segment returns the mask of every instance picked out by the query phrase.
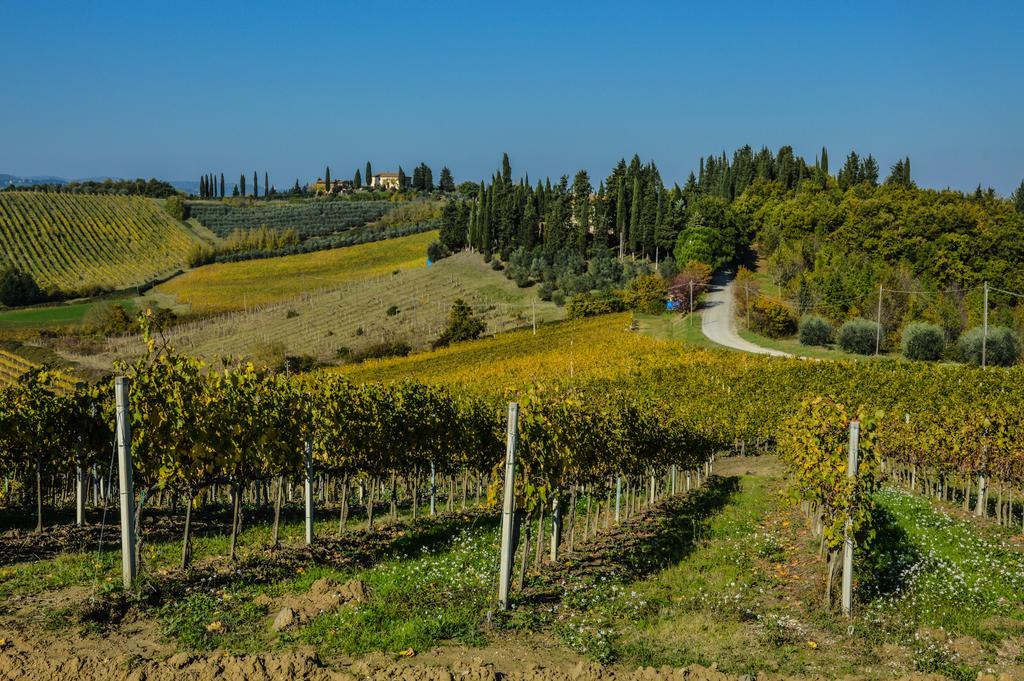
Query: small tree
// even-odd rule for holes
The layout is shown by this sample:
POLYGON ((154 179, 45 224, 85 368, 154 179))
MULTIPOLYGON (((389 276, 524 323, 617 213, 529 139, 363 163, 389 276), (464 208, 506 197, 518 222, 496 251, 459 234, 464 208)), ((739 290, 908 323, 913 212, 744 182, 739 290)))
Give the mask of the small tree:
POLYGON ((942 357, 946 345, 945 335, 941 327, 936 325, 922 322, 916 322, 908 325, 904 330, 902 336, 901 350, 904 357, 911 360, 934 361, 942 357))
POLYGON ((711 279, 712 270, 708 265, 702 262, 691 260, 683 267, 679 271, 668 286, 669 297, 680 304, 680 309, 689 312, 689 307, 691 292, 695 306, 711 279))
POLYGON ((176 195, 168 196, 165 200, 165 209, 171 216, 180 221, 185 219, 186 213, 185 204, 180 195, 176 195))
POLYGON ((801 320, 799 328, 799 340, 801 344, 812 346, 825 346, 832 342, 833 332, 831 324, 825 319, 816 315, 805 315, 801 320))
POLYGON ((435 343, 434 347, 445 347, 453 343, 479 338, 486 331, 486 325, 484 321, 474 316, 471 307, 461 299, 455 299, 449 317, 447 327, 435 343))
POLYGON ((861 318, 856 318, 848 321, 840 327, 837 338, 840 348, 847 352, 864 355, 874 354, 875 350, 878 327, 876 322, 861 318))
POLYGON ((987 340, 984 336, 984 327, 974 327, 962 335, 958 342, 958 348, 961 361, 972 364, 981 365, 982 361, 982 349, 984 340, 985 362, 986 366, 1011 366, 1017 362, 1021 354, 1021 342, 1015 333, 1006 327, 989 327, 987 340))

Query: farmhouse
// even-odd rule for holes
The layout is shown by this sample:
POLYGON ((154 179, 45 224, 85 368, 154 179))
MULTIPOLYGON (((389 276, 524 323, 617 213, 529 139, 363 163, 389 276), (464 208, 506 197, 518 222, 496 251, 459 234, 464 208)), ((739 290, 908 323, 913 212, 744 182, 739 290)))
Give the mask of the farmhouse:
POLYGON ((400 184, 399 173, 393 172, 376 173, 371 180, 371 187, 375 189, 397 190, 401 189, 400 184))

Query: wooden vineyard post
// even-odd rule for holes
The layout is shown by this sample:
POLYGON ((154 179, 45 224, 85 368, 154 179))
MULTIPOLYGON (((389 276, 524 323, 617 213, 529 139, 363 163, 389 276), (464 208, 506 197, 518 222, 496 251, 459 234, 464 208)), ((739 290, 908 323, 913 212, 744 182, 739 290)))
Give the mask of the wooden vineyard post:
POLYGON ((116 428, 120 501, 121 543, 122 555, 122 572, 123 584, 126 589, 131 587, 136 577, 135 544, 133 473, 131 455, 131 433, 128 410, 130 379, 120 376, 115 379, 116 428))
POLYGON ((619 474, 616 478, 615 507, 614 515, 616 524, 620 523, 620 518, 622 483, 621 477, 619 474))
POLYGON ((674 463, 671 467, 671 484, 670 482, 671 495, 676 495, 677 491, 676 485, 677 475, 677 468, 674 463))
POLYGON ((518 427, 519 405, 513 401, 509 406, 508 416, 504 492, 502 516, 500 565, 498 602, 500 610, 507 610, 509 606, 509 596, 515 551, 513 537, 515 494, 515 459, 518 440, 518 427))
POLYGON ((305 503, 305 534, 304 539, 307 546, 312 544, 314 539, 313 522, 314 521, 313 480, 312 439, 307 439, 304 444, 304 457, 305 479, 304 499, 305 503))
MULTIPOLYGON (((854 542, 852 517, 848 516, 853 510, 848 508, 848 515, 845 528, 843 562, 841 607, 843 615, 848 618, 852 615, 852 587, 854 542)), ((858 468, 859 422, 855 420, 850 422, 849 431, 849 443, 847 477, 853 479, 855 484, 858 468)))
POLYGON ((435 516, 436 498, 436 476, 435 465, 433 461, 431 461, 430 488, 430 515, 435 516))

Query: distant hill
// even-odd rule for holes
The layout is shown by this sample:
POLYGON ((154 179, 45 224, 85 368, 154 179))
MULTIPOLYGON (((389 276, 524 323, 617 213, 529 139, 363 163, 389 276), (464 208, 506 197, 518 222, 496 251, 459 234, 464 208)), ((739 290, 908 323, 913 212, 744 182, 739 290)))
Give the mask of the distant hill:
POLYGON ((22 177, 4 173, 0 173, 0 188, 12 185, 21 187, 24 186, 31 186, 43 184, 67 184, 68 180, 59 177, 49 176, 22 177))

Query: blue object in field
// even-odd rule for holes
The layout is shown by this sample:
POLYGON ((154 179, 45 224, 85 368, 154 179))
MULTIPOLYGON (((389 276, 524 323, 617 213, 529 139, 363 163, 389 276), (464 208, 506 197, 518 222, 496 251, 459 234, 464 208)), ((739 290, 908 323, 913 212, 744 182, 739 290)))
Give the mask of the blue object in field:
POLYGON ((427 259, 426 263, 426 267, 428 268, 432 265, 432 261, 429 259, 427 259))
POLYGON ((666 309, 669 311, 674 311, 679 309, 680 305, 679 301, 669 300, 666 304, 666 309))

